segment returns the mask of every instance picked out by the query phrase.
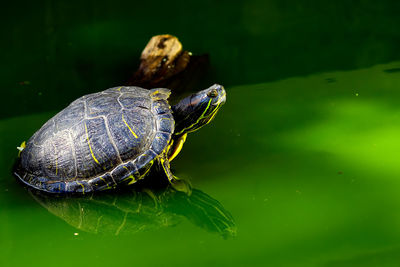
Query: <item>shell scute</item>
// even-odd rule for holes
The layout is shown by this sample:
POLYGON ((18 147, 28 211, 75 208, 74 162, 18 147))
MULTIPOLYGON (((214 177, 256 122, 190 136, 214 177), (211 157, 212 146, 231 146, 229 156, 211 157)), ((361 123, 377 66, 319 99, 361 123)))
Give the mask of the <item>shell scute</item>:
POLYGON ((166 100, 170 93, 168 89, 149 90, 136 87, 116 87, 97 93, 87 95, 76 100, 46 123, 31 138, 22 152, 20 163, 16 170, 16 174, 23 182, 41 190, 58 193, 73 192, 86 192, 102 190, 113 188, 119 183, 126 183, 128 178, 132 178, 129 183, 133 182, 145 175, 158 157, 168 145, 174 129, 174 122, 170 107, 166 100))

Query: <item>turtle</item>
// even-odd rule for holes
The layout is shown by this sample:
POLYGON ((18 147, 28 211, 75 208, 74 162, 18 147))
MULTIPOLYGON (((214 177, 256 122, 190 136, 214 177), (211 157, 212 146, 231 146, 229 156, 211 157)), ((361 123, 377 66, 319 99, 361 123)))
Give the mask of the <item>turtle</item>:
POLYGON ((29 190, 32 197, 52 214, 60 218, 79 231, 95 234, 108 235, 133 235, 140 232, 156 230, 162 228, 176 226, 185 218, 197 226, 209 232, 213 232, 227 238, 236 236, 237 228, 233 217, 223 206, 220 202, 198 189, 193 188, 190 196, 182 192, 177 191, 170 187, 158 189, 146 187, 126 187, 119 190, 105 194, 88 193, 84 195, 60 197, 43 193, 37 190, 29 190))
POLYGON ((173 175, 170 169, 170 163, 180 152, 188 134, 201 128, 212 120, 226 100, 226 93, 223 86, 215 84, 210 87, 188 96, 171 107, 168 101, 171 90, 164 88, 147 89, 133 86, 121 86, 82 96, 51 118, 26 142, 22 143, 19 156, 15 166, 14 173, 19 180, 30 187, 49 193, 76 193, 81 194, 118 188, 133 184, 142 179, 157 165, 174 189, 190 194, 191 188, 190 183, 173 175))

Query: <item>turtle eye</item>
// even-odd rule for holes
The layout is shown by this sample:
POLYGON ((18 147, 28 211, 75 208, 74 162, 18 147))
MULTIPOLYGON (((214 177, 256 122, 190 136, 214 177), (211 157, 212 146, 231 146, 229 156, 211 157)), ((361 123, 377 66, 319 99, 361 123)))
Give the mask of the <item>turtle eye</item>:
POLYGON ((207 96, 210 97, 214 98, 218 96, 218 93, 216 89, 212 89, 211 91, 207 93, 207 96))

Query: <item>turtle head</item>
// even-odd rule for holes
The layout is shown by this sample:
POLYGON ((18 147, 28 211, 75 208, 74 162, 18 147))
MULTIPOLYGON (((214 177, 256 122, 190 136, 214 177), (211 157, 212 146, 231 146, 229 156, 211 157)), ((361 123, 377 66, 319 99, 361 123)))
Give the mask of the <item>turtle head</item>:
POLYGON ((213 119, 220 108, 226 102, 226 93, 223 86, 215 84, 207 89, 200 91, 189 96, 180 101, 180 102, 172 107, 173 112, 176 125, 175 126, 175 135, 181 135, 195 131, 207 124, 213 119))

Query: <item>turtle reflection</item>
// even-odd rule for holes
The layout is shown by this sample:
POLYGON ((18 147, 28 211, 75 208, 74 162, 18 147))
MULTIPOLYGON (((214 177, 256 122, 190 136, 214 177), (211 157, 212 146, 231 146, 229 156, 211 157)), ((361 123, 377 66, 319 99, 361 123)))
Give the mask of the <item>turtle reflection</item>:
POLYGON ((194 224, 210 232, 214 232, 223 236, 224 238, 236 235, 236 228, 234 220, 231 215, 219 202, 200 190, 193 189, 191 196, 168 187, 164 190, 144 189, 139 191, 134 188, 128 188, 112 194, 94 194, 78 197, 74 196, 66 197, 56 197, 35 191, 31 192, 36 201, 37 201, 51 213, 62 219, 72 226, 85 232, 117 235, 124 234, 134 234, 139 232, 177 225, 185 218, 194 224))

